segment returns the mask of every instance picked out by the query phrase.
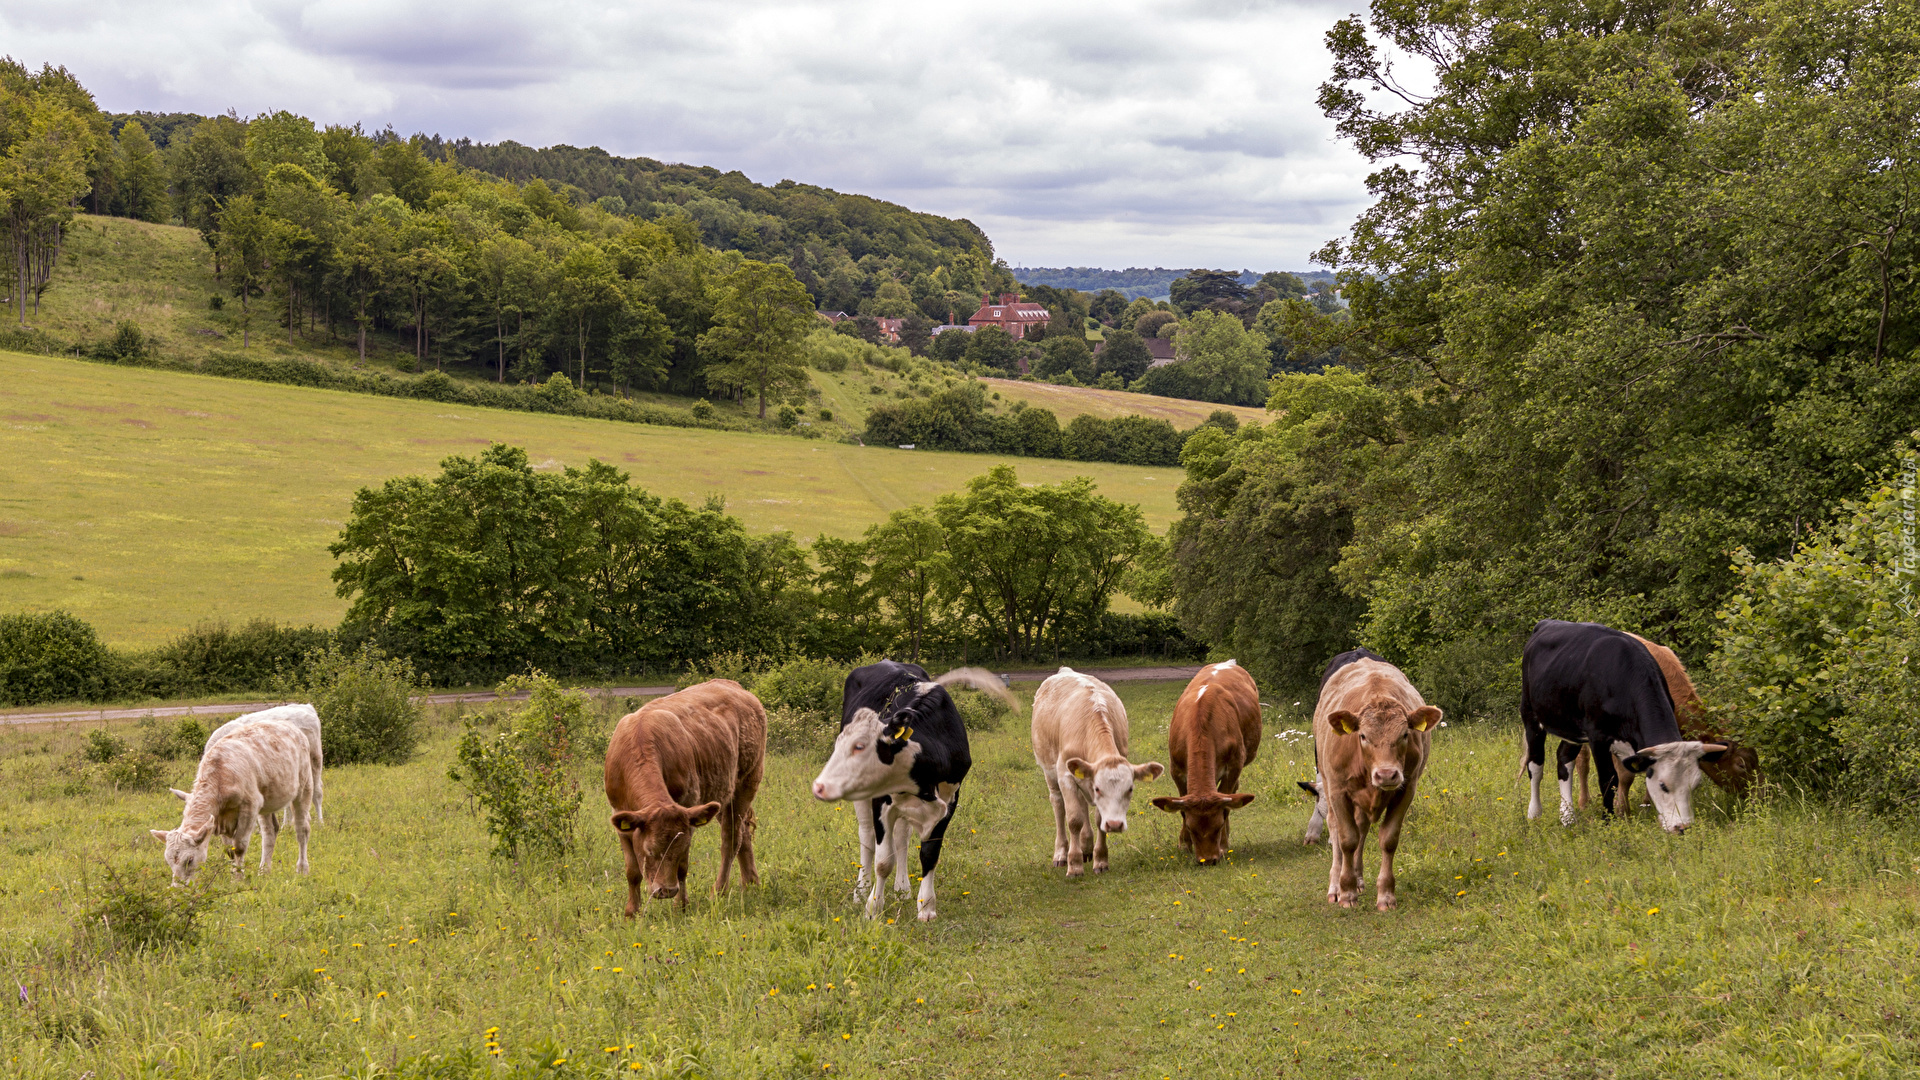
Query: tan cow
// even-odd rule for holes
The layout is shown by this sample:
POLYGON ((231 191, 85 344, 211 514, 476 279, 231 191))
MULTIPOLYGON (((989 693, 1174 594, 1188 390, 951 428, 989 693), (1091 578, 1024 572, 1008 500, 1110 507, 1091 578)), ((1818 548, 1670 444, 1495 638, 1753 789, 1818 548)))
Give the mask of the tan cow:
POLYGON ((1326 802, 1332 854, 1327 895, 1328 902, 1351 908, 1356 900, 1362 868, 1362 849, 1369 826, 1378 822, 1381 864, 1377 880, 1376 907, 1383 912, 1396 906, 1393 862, 1401 830, 1429 755, 1429 733, 1442 717, 1441 709, 1428 705, 1400 670, 1380 659, 1362 658, 1339 668, 1323 685, 1313 721, 1319 779, 1326 802))
POLYGON ((208 858, 210 840, 215 834, 224 837, 237 874, 257 823, 263 835, 260 870, 269 871, 279 826, 277 812, 287 808, 299 847, 296 870, 308 873, 309 809, 315 798, 317 782, 309 738, 300 727, 282 720, 264 720, 241 727, 207 749, 200 762, 191 792, 172 791, 185 802, 181 824, 171 831, 150 830, 152 836, 165 845, 165 856, 176 884, 187 884, 208 858))
MULTIPOLYGON (((1730 752, 1716 760, 1701 760, 1700 770, 1718 786, 1737 797, 1743 796, 1758 774, 1758 756, 1753 748, 1740 745, 1712 730, 1708 723, 1705 709, 1683 664, 1672 650, 1635 634, 1629 634, 1641 643, 1658 663, 1669 693, 1680 730, 1687 739, 1728 746, 1730 752)), ((1618 780, 1615 798, 1615 812, 1624 818, 1630 814, 1629 794, 1634 775, 1615 755, 1613 761, 1618 780)), ((1591 757, 1590 747, 1583 745, 1575 762, 1580 788, 1579 806, 1584 809, 1590 801, 1588 782, 1591 757)))
POLYGON ((1130 799, 1136 780, 1155 780, 1166 770, 1158 761, 1135 765, 1128 760, 1128 722, 1124 707, 1107 683, 1064 666, 1041 685, 1034 698, 1031 730, 1034 754, 1047 784, 1056 826, 1053 865, 1066 867, 1068 876, 1081 876, 1087 852, 1092 851, 1092 868, 1096 873, 1108 870, 1107 834, 1125 832, 1130 799))
POLYGON ((1182 815, 1181 846, 1194 853, 1199 864, 1212 865, 1222 858, 1230 843, 1229 810, 1246 806, 1255 796, 1236 792, 1241 771, 1255 759, 1263 732, 1257 689, 1251 676, 1232 659, 1201 668, 1177 702, 1169 731, 1170 770, 1182 796, 1154 798, 1155 807, 1182 815))
POLYGON ((654 899, 677 899, 683 909, 686 904, 686 880, 693 830, 719 817, 722 826, 720 864, 714 892, 725 892, 734 859, 738 858, 743 884, 758 884, 752 843, 756 822, 752 804, 763 775, 767 718, 760 700, 733 681, 719 678, 650 702, 620 721, 610 740, 605 763, 605 789, 624 856, 628 891, 625 915, 636 915, 643 877, 654 899))

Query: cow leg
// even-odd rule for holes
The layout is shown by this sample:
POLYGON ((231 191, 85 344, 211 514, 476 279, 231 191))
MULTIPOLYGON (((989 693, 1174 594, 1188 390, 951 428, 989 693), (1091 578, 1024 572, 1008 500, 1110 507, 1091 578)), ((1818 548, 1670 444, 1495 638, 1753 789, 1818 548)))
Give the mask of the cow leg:
POLYGON ((296 800, 289 810, 290 822, 294 828, 298 849, 298 859, 295 870, 302 874, 311 873, 308 858, 308 844, 313 807, 305 800, 296 800))
POLYGON ((1627 771, 1617 766, 1613 768, 1597 767, 1596 772, 1599 783, 1603 811, 1610 816, 1623 809, 1621 803, 1625 797, 1619 788, 1619 774, 1627 771))
POLYGON ((1082 876, 1091 845, 1089 835, 1089 812, 1076 783, 1066 799, 1068 846, 1066 865, 1068 877, 1082 876))
POLYGON ((270 870, 273 852, 279 829, 278 814, 265 814, 260 817, 260 828, 262 840, 260 871, 264 873, 270 870))
POLYGON ((1538 818, 1542 812, 1541 783, 1544 771, 1545 739, 1544 730, 1531 723, 1524 723, 1524 762, 1530 785, 1530 801, 1526 816, 1530 821, 1538 818))
POLYGON ((881 806, 880 800, 869 800, 855 804, 855 808, 861 849, 860 866, 854 887, 856 894, 869 886, 872 881, 881 806))
POLYGON ((882 807, 880 819, 876 822, 876 831, 884 830, 876 848, 876 857, 871 889, 865 911, 867 918, 878 918, 884 910, 886 879, 894 870, 896 855, 894 843, 900 832, 898 800, 891 800, 882 807))
MULTIPOLYGON (((1563 826, 1573 825, 1576 816, 1572 782, 1572 765, 1586 744, 1563 741, 1559 743, 1556 756, 1557 774, 1560 791, 1560 819, 1563 826)), ((1602 777, 1603 794, 1611 795, 1602 777)))
POLYGON ((1042 770, 1047 785, 1056 829, 1053 853, 1053 867, 1065 867, 1068 862, 1068 854, 1067 817, 1065 803, 1056 773, 1050 770, 1042 770))
MULTIPOLYGON (((908 861, 911 830, 908 825, 901 825, 892 831, 890 838, 893 844, 893 851, 891 864, 894 868, 894 892, 901 894, 906 894, 912 891, 908 861)), ((896 816, 895 823, 910 820, 903 817, 896 816)))
POLYGON ((757 816, 749 800, 744 806, 739 808, 740 818, 740 825, 737 843, 737 857, 739 862, 742 885, 756 885, 760 883, 753 844, 757 828, 757 816))
POLYGON ((1376 908, 1383 912, 1393 909, 1397 903, 1393 863, 1403 823, 1414 801, 1417 782, 1410 780, 1397 796, 1380 822, 1379 838, 1381 863, 1376 882, 1376 908))
POLYGON ((922 879, 917 901, 917 919, 924 922, 933 921, 937 916, 937 897, 934 884, 936 870, 946 831, 957 809, 958 790, 955 786, 947 805, 944 815, 933 825, 931 835, 924 835, 920 847, 920 858, 922 870, 922 879))
POLYGON ((1581 811, 1587 809, 1590 801, 1589 784, 1589 767, 1591 760, 1591 748, 1583 743, 1573 767, 1578 779, 1579 796, 1578 807, 1581 811))
POLYGON ((618 834, 623 855, 626 879, 628 886, 628 896, 624 914, 630 918, 634 917, 639 909, 642 895, 643 873, 634 832, 623 831, 618 834))
POLYGON ((725 893, 737 851, 739 823, 736 806, 728 805, 719 814, 720 836, 719 868, 713 892, 717 895, 725 893))
POLYGON ((1624 764, 1621 758, 1616 755, 1610 755, 1613 764, 1618 785, 1614 802, 1615 813, 1623 819, 1631 816, 1630 796, 1634 775, 1624 764))
POLYGON ((1336 794, 1329 798, 1330 849, 1332 855, 1328 889, 1328 902, 1344 907, 1353 906, 1358 884, 1358 827, 1354 819, 1355 805, 1343 794, 1336 794))
POLYGON ((1109 857, 1108 834, 1100 826, 1097 808, 1089 807, 1088 829, 1093 841, 1093 859, 1092 868, 1095 873, 1105 873, 1109 868, 1109 857))
POLYGON ((1322 842, 1325 833, 1328 809, 1324 783, 1321 772, 1316 768, 1315 783, 1316 795, 1314 809, 1307 824, 1303 840, 1305 845, 1316 845, 1322 842))

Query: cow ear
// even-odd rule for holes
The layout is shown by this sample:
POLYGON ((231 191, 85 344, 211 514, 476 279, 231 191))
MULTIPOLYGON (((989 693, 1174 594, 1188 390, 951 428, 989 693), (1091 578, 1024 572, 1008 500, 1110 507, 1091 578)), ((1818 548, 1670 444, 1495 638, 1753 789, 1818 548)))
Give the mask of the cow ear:
POLYGON ((693 827, 703 826, 711 822, 721 810, 722 806, 721 802, 713 801, 691 809, 689 815, 689 824, 693 827))
POLYGON ((197 845, 204 843, 208 838, 213 830, 213 823, 209 822, 196 833, 188 834, 187 838, 190 843, 197 845))
POLYGON ((1134 766, 1133 773, 1136 780, 1152 781, 1158 779, 1164 772, 1164 766, 1156 761, 1134 766))
POLYGON ((149 832, 152 837, 163 844, 167 842, 169 833, 165 831, 149 829, 149 832))
POLYGON ((1090 777, 1093 771, 1090 763, 1078 756, 1067 759, 1066 766, 1072 776, 1079 779, 1086 779, 1090 777))
POLYGON ((1436 707, 1428 705, 1415 710, 1408 718, 1408 726, 1414 730, 1424 732, 1430 731, 1441 719, 1443 715, 1442 710, 1436 707))
POLYGON ((1230 808, 1243 808, 1254 800, 1255 796, 1250 793, 1236 793, 1225 797, 1224 805, 1230 808))
POLYGON ((624 832, 645 832, 647 820, 639 813, 632 811, 620 811, 611 815, 610 822, 617 831, 624 832))
POLYGON ((1638 774, 1645 773, 1653 766, 1655 759, 1650 755, 1643 753, 1637 753, 1620 761, 1629 771, 1638 774))
POLYGON ((1731 752, 1731 747, 1725 745, 1708 743, 1702 745, 1703 752, 1700 760, 1706 762, 1718 762, 1731 752))
POLYGON ((1178 798, 1172 797, 1157 797, 1152 800, 1153 805, 1164 811, 1178 813, 1185 809, 1185 797, 1178 798))
POLYGON ((170 792, 175 796, 184 802, 189 799, 189 793, 176 789, 169 788, 170 792))
POLYGON ((1298 787, 1303 791, 1317 800, 1320 794, 1318 787, 1313 783, 1305 781, 1296 781, 1298 787))
POLYGON ((1359 730, 1359 716, 1345 709, 1332 712, 1328 717, 1328 722, 1334 731, 1341 734, 1353 734, 1359 730))

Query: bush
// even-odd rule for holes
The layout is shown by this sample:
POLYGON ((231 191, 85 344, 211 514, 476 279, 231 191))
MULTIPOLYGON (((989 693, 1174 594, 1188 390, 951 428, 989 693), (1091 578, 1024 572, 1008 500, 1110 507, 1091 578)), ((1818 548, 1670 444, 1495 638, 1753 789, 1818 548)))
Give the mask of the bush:
POLYGON ((191 717, 183 717, 173 723, 165 723, 150 716, 139 721, 139 751, 160 760, 173 760, 190 756, 197 758, 209 733, 206 727, 191 717))
POLYGON ((780 708, 800 711, 837 727, 845 681, 852 667, 843 663, 802 658, 789 660, 752 677, 751 685, 745 684, 769 709, 780 708))
POLYGON ((791 405, 781 405, 776 414, 776 420, 781 428, 792 428, 798 423, 800 412, 791 405))
POLYGON ((100 774, 107 782, 117 789, 129 791, 154 791, 164 787, 167 761, 141 748, 118 756, 101 767, 100 774))
POLYGON ((102 882, 94 891, 93 902, 84 916, 87 932, 104 937, 108 942, 140 949, 173 944, 192 944, 200 940, 197 919, 212 902, 212 895, 204 889, 171 888, 171 878, 150 865, 130 869, 109 867, 102 882))
POLYGON ((953 689, 950 693, 969 732, 977 733, 998 731, 1013 712, 999 697, 977 691, 962 689, 953 689))
POLYGON ((101 700, 109 694, 109 653, 90 625, 62 610, 43 614, 20 613, 0 616, 0 705, 27 705, 66 700, 101 700))
POLYGON ((144 334, 138 324, 130 320, 122 320, 117 326, 114 334, 92 350, 92 355, 97 359, 120 363, 135 363, 147 356, 154 348, 150 338, 144 334))
POLYGON ((320 716, 328 764, 404 764, 417 745, 427 681, 416 673, 412 663, 404 658, 388 658, 377 648, 364 645, 349 653, 334 644, 307 657, 303 678, 289 685, 291 695, 311 702, 320 716))
POLYGON ((451 779, 465 786, 485 815, 495 857, 514 858, 528 852, 565 857, 577 842, 577 815, 583 797, 575 772, 579 736, 591 727, 592 702, 584 692, 564 689, 549 677, 537 674, 510 678, 497 688, 502 696, 530 690, 529 702, 509 718, 508 729, 488 738, 470 718, 457 749, 457 766, 448 772, 451 779))
POLYGON ((711 419, 714 413, 714 409, 711 403, 705 399, 698 399, 690 406, 689 411, 693 417, 699 420, 706 420, 711 419))
POLYGON ((109 731, 97 729, 88 733, 87 739, 82 751, 82 756, 86 762, 103 764, 111 761, 127 751, 127 742, 109 731))
POLYGON ((777 754, 799 754, 822 755, 830 752, 839 729, 837 718, 823 719, 817 712, 783 706, 769 706, 767 710, 767 752, 777 754))
POLYGON ((1520 692, 1520 643, 1488 637, 1463 637, 1433 646, 1414 666, 1416 681, 1428 703, 1440 708, 1452 722, 1509 719, 1518 716, 1520 692))
POLYGON ((1891 487, 1879 487, 1862 502, 1847 503, 1842 518, 1797 550, 1791 559, 1761 564, 1743 549, 1734 558, 1741 580, 1738 592, 1719 613, 1721 627, 1706 687, 1707 704, 1723 714, 1733 736, 1757 749, 1766 774, 1817 792, 1841 796, 1878 810, 1920 810, 1920 746, 1912 739, 1912 718, 1920 707, 1920 678, 1910 660, 1920 648, 1920 630, 1908 610, 1914 607, 1913 578, 1901 572, 1902 560, 1911 558, 1902 500, 1891 487))
POLYGON ((223 620, 197 624, 144 658, 148 663, 162 668, 169 685, 154 692, 177 695, 268 691, 298 676, 298 670, 309 655, 326 649, 332 642, 332 632, 321 628, 284 626, 271 620, 256 618, 235 629, 223 620))

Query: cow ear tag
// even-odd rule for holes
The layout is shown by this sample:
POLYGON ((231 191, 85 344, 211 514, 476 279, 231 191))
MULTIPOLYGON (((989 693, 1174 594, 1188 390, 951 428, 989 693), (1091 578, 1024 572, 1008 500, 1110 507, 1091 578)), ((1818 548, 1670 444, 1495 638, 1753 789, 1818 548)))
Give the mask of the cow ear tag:
POLYGON ((888 734, 889 741, 904 742, 912 735, 913 730, 909 725, 902 724, 892 732, 888 734))

